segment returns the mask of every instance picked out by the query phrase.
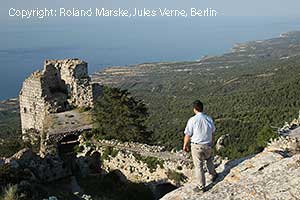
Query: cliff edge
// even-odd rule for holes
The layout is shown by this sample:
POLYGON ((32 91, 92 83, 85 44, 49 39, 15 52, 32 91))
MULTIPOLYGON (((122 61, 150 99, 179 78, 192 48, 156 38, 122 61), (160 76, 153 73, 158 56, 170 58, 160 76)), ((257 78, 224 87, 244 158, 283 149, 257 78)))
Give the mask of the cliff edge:
POLYGON ((208 184, 208 191, 201 193, 197 193, 193 191, 193 184, 191 183, 185 185, 164 196, 161 200, 193 200, 234 199, 247 199, 251 200, 272 199, 298 199, 300 195, 300 143, 298 138, 280 138, 275 141, 271 142, 267 148, 262 152, 258 154, 226 163, 223 170, 220 174, 219 179, 214 183, 208 184))

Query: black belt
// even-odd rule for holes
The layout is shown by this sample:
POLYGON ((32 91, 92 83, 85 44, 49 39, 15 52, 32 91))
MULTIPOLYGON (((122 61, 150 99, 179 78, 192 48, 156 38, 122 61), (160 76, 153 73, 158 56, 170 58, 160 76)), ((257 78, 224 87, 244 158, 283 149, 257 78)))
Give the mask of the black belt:
POLYGON ((202 145, 206 145, 211 147, 211 144, 209 143, 203 144, 191 142, 191 144, 202 145))

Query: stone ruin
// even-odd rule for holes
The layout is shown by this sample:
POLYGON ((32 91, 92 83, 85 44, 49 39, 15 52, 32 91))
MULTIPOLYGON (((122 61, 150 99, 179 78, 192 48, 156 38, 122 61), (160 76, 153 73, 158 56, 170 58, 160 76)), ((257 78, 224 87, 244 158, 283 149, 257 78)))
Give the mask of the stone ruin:
POLYGON ((23 82, 23 86, 20 92, 19 98, 20 104, 21 126, 22 128, 23 140, 32 142, 41 138, 41 134, 44 134, 44 130, 51 123, 47 116, 53 113, 59 113, 74 109, 75 108, 92 108, 95 100, 101 93, 102 89, 100 85, 95 83, 91 83, 91 80, 88 74, 88 64, 82 60, 76 59, 67 59, 63 60, 46 60, 44 64, 44 70, 35 72, 23 82))

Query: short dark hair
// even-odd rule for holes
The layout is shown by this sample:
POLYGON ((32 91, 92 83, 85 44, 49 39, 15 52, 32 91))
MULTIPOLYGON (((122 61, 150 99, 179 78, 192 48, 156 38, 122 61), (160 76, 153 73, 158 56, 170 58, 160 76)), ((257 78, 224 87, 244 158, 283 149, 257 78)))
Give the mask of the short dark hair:
POLYGON ((203 103, 199 100, 197 100, 193 102, 193 108, 197 110, 198 112, 202 112, 204 107, 203 103))

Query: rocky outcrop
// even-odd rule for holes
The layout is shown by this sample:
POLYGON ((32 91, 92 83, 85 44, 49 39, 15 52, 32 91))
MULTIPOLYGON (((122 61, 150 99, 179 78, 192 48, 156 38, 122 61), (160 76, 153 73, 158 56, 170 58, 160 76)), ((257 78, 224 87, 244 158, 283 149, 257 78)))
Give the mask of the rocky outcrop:
MULTIPOLYGON (((81 195, 83 194, 80 186, 77 180, 78 177, 83 178, 88 175, 92 175, 96 177, 102 177, 101 168, 101 163, 100 154, 94 153, 89 156, 77 158, 73 155, 65 155, 61 157, 48 155, 41 157, 29 149, 26 148, 21 150, 9 158, 0 158, 0 187, 3 188, 9 185, 15 185, 17 189, 17 193, 24 199, 44 199, 44 197, 51 196, 54 194, 58 187, 62 187, 62 190, 67 193, 68 198, 60 197, 56 199, 85 199, 81 195)), ((46 199, 54 199, 50 197, 46 199)))
MULTIPOLYGON (((298 118, 293 119, 290 123, 286 122, 285 123, 282 128, 279 128, 278 131, 279 134, 284 136, 293 135, 294 130, 298 128, 299 130, 300 124, 300 112, 299 110, 299 114, 298 118)), ((296 135, 299 137, 300 137, 300 134, 296 135)))
POLYGON ((9 158, 0 158, 0 166, 6 165, 18 170, 26 171, 27 174, 30 174, 30 180, 33 181, 48 182, 66 177, 71 174, 70 168, 67 167, 63 160, 56 156, 51 156, 49 155, 44 158, 42 158, 34 153, 29 149, 22 149, 11 157, 9 158))
POLYGON ((280 153, 286 156, 292 156, 290 155, 300 154, 300 139, 296 137, 279 137, 279 138, 272 140, 271 141, 265 149, 265 151, 274 152, 280 153))
POLYGON ((223 135, 217 140, 216 145, 216 147, 215 145, 217 151, 219 151, 225 148, 226 146, 226 140, 228 140, 230 136, 229 134, 224 134, 226 135, 223 135))
POLYGON ((102 173, 102 169, 101 167, 102 165, 101 160, 101 156, 99 152, 96 151, 86 156, 80 156, 75 160, 76 162, 77 169, 76 174, 80 175, 81 177, 85 177, 91 174, 97 174, 102 173))
POLYGON ((241 159, 227 162, 224 166, 221 166, 217 169, 220 174, 220 178, 214 183, 207 185, 208 191, 201 193, 193 192, 194 185, 190 183, 164 196, 161 200, 199 200, 228 199, 247 199, 251 200, 272 199, 297 199, 300 195, 300 155, 298 149, 298 142, 296 139, 282 138, 273 142, 261 153, 241 159))

